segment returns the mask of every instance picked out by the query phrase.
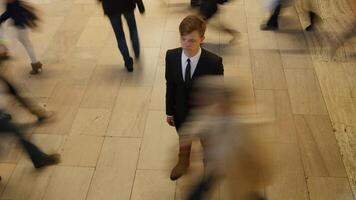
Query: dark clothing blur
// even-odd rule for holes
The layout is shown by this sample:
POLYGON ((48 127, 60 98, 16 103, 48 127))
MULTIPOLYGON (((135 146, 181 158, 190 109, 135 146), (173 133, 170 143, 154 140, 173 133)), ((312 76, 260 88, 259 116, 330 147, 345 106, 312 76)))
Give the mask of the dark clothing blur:
POLYGON ((35 145, 25 138, 24 134, 21 132, 19 128, 18 128, 8 120, 6 119, 0 119, 0 136, 8 135, 12 135, 15 136, 23 147, 30 158, 34 166, 36 167, 40 165, 44 162, 42 161, 47 158, 48 155, 46 154, 42 151, 35 145))
POLYGON ((14 2, 6 4, 6 10, 0 17, 0 24, 11 18, 13 22, 16 27, 24 28, 27 26, 33 26, 34 21, 38 20, 38 17, 35 15, 32 7, 22 1, 18 0, 15 0, 14 2))
POLYGON ((217 13, 218 9, 218 4, 223 4, 229 0, 203 0, 201 4, 200 9, 199 11, 201 16, 203 16, 204 19, 207 20, 209 19, 217 13))
POLYGON ((174 120, 176 129, 179 130, 179 129, 186 119, 192 106, 190 103, 190 94, 195 80, 202 76, 209 75, 223 75, 224 70, 223 67, 222 58, 204 49, 202 49, 201 55, 191 80, 191 85, 187 86, 187 85, 183 79, 181 59, 182 52, 182 48, 175 48, 177 49, 168 50, 166 54, 166 69, 165 73, 166 83, 166 114, 169 116, 174 116, 174 120))
POLYGON ((104 12, 108 16, 121 14, 126 13, 135 9, 136 5, 137 4, 140 11, 142 14, 142 11, 140 10, 144 9, 142 0, 102 0, 102 4, 104 12))
MULTIPOLYGON (((43 152, 36 146, 27 139, 26 138, 19 128, 14 125, 8 118, 0 118, 0 136, 6 135, 12 135, 16 137, 19 141, 29 156, 34 166, 36 167, 40 166, 47 157, 48 155, 43 152)), ((11 85, 9 81, 7 80, 2 76, 0 76, 0 81, 6 86, 8 90, 7 92, 11 95, 15 97, 19 102, 23 104, 25 108, 29 109, 31 113, 30 103, 20 96, 19 95, 15 87, 11 85)), ((2 110, 0 110, 0 115, 4 114, 2 110)))

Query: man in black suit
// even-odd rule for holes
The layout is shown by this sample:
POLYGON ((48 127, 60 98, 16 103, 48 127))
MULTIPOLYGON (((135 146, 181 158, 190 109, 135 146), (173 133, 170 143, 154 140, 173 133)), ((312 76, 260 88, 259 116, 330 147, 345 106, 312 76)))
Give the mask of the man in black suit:
MULTIPOLYGON (((206 25, 203 19, 196 15, 190 15, 184 18, 179 27, 181 44, 181 48, 172 49, 167 51, 166 56, 166 69, 165 73, 166 81, 166 106, 167 122, 170 126, 174 126, 179 134, 180 128, 188 116, 191 106, 189 102, 192 85, 197 78, 206 75, 223 75, 223 67, 222 58, 200 47, 200 46, 205 38, 204 36, 206 25)), ((176 180, 186 172, 189 166, 191 144, 185 144, 180 141, 179 158, 177 165, 173 169, 170 176, 171 180, 176 180)))

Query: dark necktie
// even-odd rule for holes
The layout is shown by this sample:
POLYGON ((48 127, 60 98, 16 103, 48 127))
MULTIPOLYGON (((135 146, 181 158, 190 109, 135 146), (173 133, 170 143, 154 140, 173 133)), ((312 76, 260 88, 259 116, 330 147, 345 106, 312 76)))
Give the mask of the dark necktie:
POLYGON ((188 87, 190 85, 191 79, 191 68, 190 59, 187 59, 188 64, 187 64, 185 72, 185 83, 188 87))

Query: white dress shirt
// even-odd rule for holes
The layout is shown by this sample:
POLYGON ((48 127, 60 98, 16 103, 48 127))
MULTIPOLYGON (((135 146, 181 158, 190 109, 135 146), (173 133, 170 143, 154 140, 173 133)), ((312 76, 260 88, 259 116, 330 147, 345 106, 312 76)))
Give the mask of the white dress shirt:
POLYGON ((188 57, 190 60, 191 68, 191 77, 192 77, 194 73, 198 63, 199 59, 201 55, 201 48, 199 48, 199 50, 197 54, 195 56, 189 58, 188 56, 185 55, 184 51, 183 49, 181 59, 182 67, 182 71, 183 79, 185 82, 185 71, 188 63, 187 61, 188 57))

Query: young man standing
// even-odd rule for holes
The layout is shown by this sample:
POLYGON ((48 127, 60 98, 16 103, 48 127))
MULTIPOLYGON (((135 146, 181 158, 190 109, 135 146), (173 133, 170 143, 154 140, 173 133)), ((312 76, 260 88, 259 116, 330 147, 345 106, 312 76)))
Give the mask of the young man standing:
MULTIPOLYGON (((204 36, 206 27, 206 25, 203 19, 196 15, 190 15, 184 18, 179 27, 180 35, 181 47, 179 48, 168 50, 166 54, 166 69, 165 73, 166 81, 166 105, 167 123, 177 129, 178 136, 180 132, 180 128, 188 116, 191 106, 189 101, 192 85, 197 78, 206 75, 223 75, 223 67, 222 58, 200 47, 205 38, 204 36)), ((184 144, 180 141, 179 152, 179 159, 177 164, 173 169, 170 176, 171 180, 175 180, 182 176, 188 169, 190 162, 190 158, 191 144, 184 144)))

